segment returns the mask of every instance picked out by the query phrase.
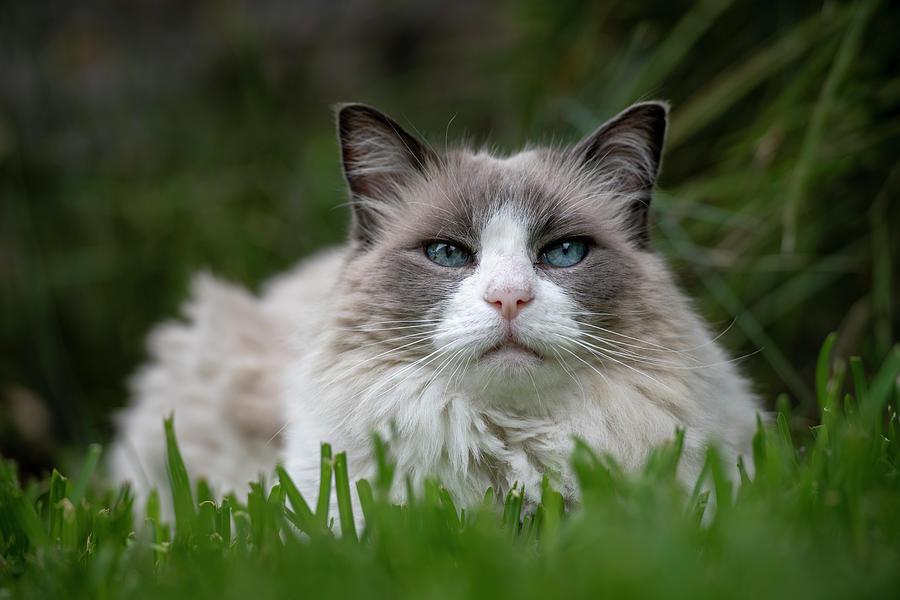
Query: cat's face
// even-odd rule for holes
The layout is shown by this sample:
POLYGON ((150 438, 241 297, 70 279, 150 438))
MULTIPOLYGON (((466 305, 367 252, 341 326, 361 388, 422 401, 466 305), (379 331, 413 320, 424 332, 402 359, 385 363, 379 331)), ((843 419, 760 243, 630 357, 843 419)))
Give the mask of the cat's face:
POLYGON ((387 362, 406 362, 412 370, 461 379, 528 380, 536 371, 603 367, 595 350, 603 327, 623 328, 624 314, 632 314, 641 297, 641 255, 646 254, 647 211, 665 129, 665 107, 654 103, 634 106, 570 150, 531 150, 505 159, 459 151, 439 155, 372 108, 354 105, 343 108, 339 118, 345 169, 354 203, 353 252, 344 275, 342 293, 357 310, 345 311, 345 325, 362 335, 346 337, 347 345, 372 344, 387 362))

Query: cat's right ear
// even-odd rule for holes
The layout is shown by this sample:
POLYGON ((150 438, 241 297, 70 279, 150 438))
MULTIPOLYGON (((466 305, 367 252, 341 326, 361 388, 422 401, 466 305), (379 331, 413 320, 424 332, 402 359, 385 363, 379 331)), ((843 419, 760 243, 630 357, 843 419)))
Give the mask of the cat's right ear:
POLYGON ((350 191, 353 210, 351 229, 351 239, 364 245, 368 244, 379 229, 379 219, 386 207, 397 201, 400 190, 425 173, 433 165, 437 163, 437 157, 425 143, 406 131, 388 116, 369 106, 361 104, 338 105, 338 132, 341 149, 343 170, 350 191))

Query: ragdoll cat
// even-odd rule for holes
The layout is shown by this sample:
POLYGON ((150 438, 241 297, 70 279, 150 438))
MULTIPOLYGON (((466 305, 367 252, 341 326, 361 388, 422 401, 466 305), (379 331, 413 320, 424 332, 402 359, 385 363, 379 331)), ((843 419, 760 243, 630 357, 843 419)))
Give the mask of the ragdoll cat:
POLYGON ((162 418, 174 409, 176 430, 189 473, 204 476, 221 491, 245 489, 249 481, 281 460, 308 498, 318 489, 320 441, 348 454, 351 480, 373 475, 371 432, 385 436, 400 470, 419 482, 427 475, 437 476, 461 505, 478 502, 489 485, 502 496, 517 481, 523 484, 527 504, 539 497, 541 476, 546 473, 571 505, 579 492, 568 462, 575 435, 628 468, 640 468, 652 446, 672 438, 679 427, 686 431, 679 477, 692 485, 701 470, 706 445, 716 443, 730 464, 749 452, 758 407, 746 384, 673 283, 662 259, 649 244, 648 209, 659 165, 667 123, 667 105, 651 101, 631 106, 572 148, 531 148, 508 157, 464 150, 438 152, 373 108, 358 104, 341 106, 337 120, 344 168, 353 210, 348 244, 309 259, 267 285, 259 297, 204 275, 196 281, 186 321, 162 325, 150 337, 152 360, 133 380, 133 404, 121 414, 113 457, 114 475, 132 480, 140 497, 165 482, 162 418))

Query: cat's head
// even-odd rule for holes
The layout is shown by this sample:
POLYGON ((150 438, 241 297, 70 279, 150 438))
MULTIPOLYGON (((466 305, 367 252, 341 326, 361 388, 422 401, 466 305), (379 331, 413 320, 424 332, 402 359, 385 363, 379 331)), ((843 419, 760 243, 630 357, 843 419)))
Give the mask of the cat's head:
POLYGON ((368 343, 387 361, 412 364, 429 374, 442 370, 447 376, 479 374, 519 379, 542 369, 603 369, 611 366, 622 338, 604 330, 627 336, 647 297, 653 275, 644 266, 656 260, 648 245, 648 208, 659 167, 667 120, 667 106, 656 101, 632 105, 574 146, 563 148, 534 148, 505 158, 462 150, 436 150, 372 107, 356 104, 339 107, 338 125, 344 171, 352 197, 351 254, 341 282, 341 323, 359 334, 342 338, 348 349, 368 343))

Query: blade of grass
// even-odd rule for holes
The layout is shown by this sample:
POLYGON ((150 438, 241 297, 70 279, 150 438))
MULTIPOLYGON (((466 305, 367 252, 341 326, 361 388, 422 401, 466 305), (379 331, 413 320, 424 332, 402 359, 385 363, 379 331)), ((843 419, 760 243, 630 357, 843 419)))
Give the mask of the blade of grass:
POLYGON ((755 473, 760 473, 764 467, 767 459, 767 450, 766 431, 761 416, 757 413, 757 428, 752 441, 753 456, 755 473))
POLYGON ((746 469, 743 456, 738 456, 738 461, 737 466, 738 468, 741 486, 741 490, 747 489, 744 487, 752 483, 752 482, 746 469))
POLYGON ((334 470, 335 484, 341 528, 342 537, 358 542, 358 539, 353 516, 351 494, 348 476, 346 452, 341 452, 336 455, 334 461, 334 470))
POLYGON ((359 497, 361 509, 366 523, 366 528, 369 529, 375 518, 375 500, 371 485, 366 479, 359 479, 356 483, 358 497, 359 497))
MULTIPOLYGON (((33 506, 20 490, 15 490, 12 495, 8 500, 12 508, 12 512, 19 526, 27 537, 29 543, 38 548, 46 548, 50 545, 50 541, 42 523, 33 506)), ((64 510, 68 501, 64 498, 61 502, 64 510)), ((62 530, 65 531, 65 525, 62 530)))
POLYGON ((564 513, 564 504, 562 495, 557 491, 553 490, 548 478, 545 474, 542 479, 542 490, 541 505, 543 508, 540 526, 540 536, 545 540, 555 538, 558 532, 561 520, 564 513))
POLYGON ((381 499, 388 496, 395 472, 396 465, 391 462, 388 455, 386 446, 381 437, 373 433, 372 440, 377 469, 376 471, 377 475, 375 481, 375 489, 381 499))
POLYGON ((259 482, 250 482, 250 492, 247 499, 247 508, 246 512, 249 517, 250 533, 250 538, 255 548, 262 548, 266 539, 267 513, 265 492, 259 482))
POLYGON ((710 490, 706 490, 699 494, 695 502, 693 502, 689 505, 693 507, 693 514, 695 521, 698 525, 703 522, 706 511, 709 504, 710 490))
POLYGON ((441 486, 439 488, 439 501, 444 513, 445 519, 451 530, 455 532, 460 530, 462 525, 459 512, 457 509, 449 492, 445 487, 441 486))
POLYGON ((196 500, 198 504, 210 500, 214 500, 214 497, 207 481, 202 477, 197 479, 196 488, 196 500))
POLYGON ((86 490, 95 471, 102 453, 102 447, 98 444, 91 444, 88 448, 87 456, 81 469, 73 482, 69 498, 73 504, 77 506, 83 497, 86 490))
POLYGON ((828 384, 830 377, 831 366, 830 361, 831 352, 836 340, 836 333, 832 332, 827 337, 820 351, 817 362, 815 379, 816 391, 816 395, 819 405, 821 411, 826 407, 828 395, 828 384))
POLYGON ((229 498, 225 497, 222 501, 216 512, 215 521, 216 519, 216 531, 224 541, 227 547, 231 541, 231 504, 229 498))
POLYGON ((511 536, 516 535, 519 531, 521 520, 521 512, 523 503, 524 489, 524 483, 520 487, 517 481, 508 492, 504 506, 503 520, 503 524, 511 536))
POLYGON ((726 473, 726 467, 722 462, 721 457, 715 447, 711 446, 707 450, 707 461, 713 482, 713 487, 715 494, 715 524, 720 525, 731 514, 732 500, 732 489, 733 487, 731 479, 726 473))
POLYGON ((492 507, 494 504, 494 491, 493 487, 488 487, 484 494, 482 501, 482 506, 488 508, 492 507))
POLYGON ((49 501, 50 522, 49 526, 50 538, 53 540, 57 539, 60 535, 62 524, 62 508, 59 504, 61 500, 67 497, 68 481, 55 469, 53 469, 50 482, 49 501))
POLYGON ((316 514, 316 518, 319 523, 320 527, 328 529, 328 516, 331 498, 332 472, 333 468, 332 449, 329 443, 321 443, 321 452, 320 485, 316 514))
POLYGON ((868 385, 862 361, 860 357, 853 356, 849 359, 854 382, 854 391, 855 399, 858 404, 867 404, 869 395, 868 385))
POLYGON ((217 508, 215 504, 212 500, 203 500, 198 506, 197 530, 198 534, 206 536, 216 533, 216 518, 217 508))
POLYGON ((775 408, 777 413, 784 414, 788 424, 790 425, 792 421, 792 410, 790 398, 787 394, 781 392, 776 399, 775 408))
POLYGON ((794 445, 787 418, 784 413, 779 413, 777 417, 777 427, 785 451, 790 458, 792 463, 796 465, 797 459, 794 445))
POLYGON ((688 507, 692 507, 698 519, 702 519, 704 513, 706 508, 709 490, 703 490, 706 486, 706 481, 709 476, 711 467, 709 455, 707 455, 700 473, 695 481, 688 507))
MULTIPOLYGON (((62 548, 75 549, 79 546, 79 541, 78 512, 69 499, 62 499, 60 503, 62 510, 62 525, 60 539, 60 544, 62 548)), ((87 539, 90 540, 90 534, 87 539)))
POLYGON ((150 519, 152 519, 156 522, 159 522, 160 512, 159 495, 157 489, 153 488, 148 496, 145 508, 145 516, 150 519))
POLYGON ((316 531, 321 531, 320 523, 312 512, 309 506, 284 468, 280 465, 275 468, 279 482, 292 506, 295 517, 291 519, 298 528, 309 535, 313 535, 316 531))
POLYGON ((881 418, 883 410, 893 394, 898 383, 898 374, 900 374, 900 344, 893 346, 892 352, 887 357, 879 371, 872 380, 869 388, 868 401, 864 404, 860 401, 860 410, 862 422, 868 431, 875 427, 875 423, 881 418))
POLYGON ((194 528, 196 516, 190 482, 175 436, 174 427, 174 415, 171 415, 163 421, 166 441, 166 462, 167 470, 175 512, 175 524, 176 536, 183 541, 187 540, 194 528))

